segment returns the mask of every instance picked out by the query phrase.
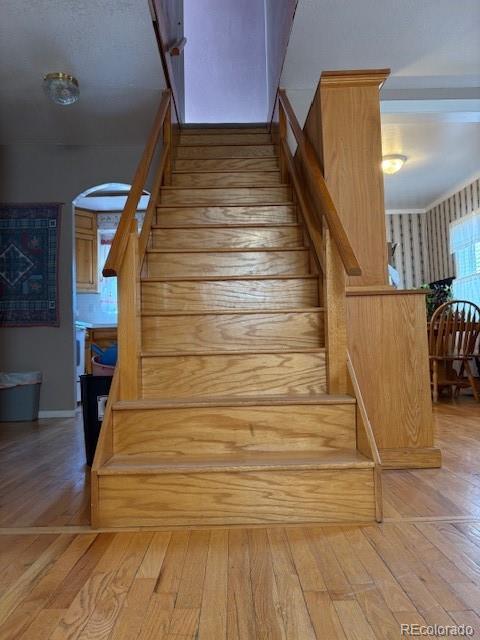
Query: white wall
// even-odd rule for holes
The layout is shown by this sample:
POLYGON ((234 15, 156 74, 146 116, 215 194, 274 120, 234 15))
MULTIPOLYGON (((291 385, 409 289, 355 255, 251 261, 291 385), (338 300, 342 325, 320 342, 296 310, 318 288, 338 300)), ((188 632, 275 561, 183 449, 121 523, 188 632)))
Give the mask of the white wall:
POLYGON ((267 118, 267 93, 264 2, 258 0, 185 0, 184 7, 185 34, 187 38, 185 52, 186 122, 208 123, 235 122, 265 122, 267 118))
POLYGON ((73 280, 73 237, 72 200, 89 187, 106 182, 123 182, 130 183, 137 163, 142 151, 142 146, 76 146, 24 144, 0 147, 0 200, 6 202, 65 202, 61 223, 59 284, 60 324, 58 328, 49 327, 29 328, 3 328, 0 332, 0 369, 7 371, 40 370, 44 376, 41 395, 41 411, 67 411, 75 408, 74 383, 73 280))
POLYGON ((265 7, 266 39, 267 73, 267 83, 268 119, 270 119, 273 109, 287 46, 291 30, 293 17, 297 6, 297 0, 283 0, 280 2, 277 0, 264 0, 265 7))

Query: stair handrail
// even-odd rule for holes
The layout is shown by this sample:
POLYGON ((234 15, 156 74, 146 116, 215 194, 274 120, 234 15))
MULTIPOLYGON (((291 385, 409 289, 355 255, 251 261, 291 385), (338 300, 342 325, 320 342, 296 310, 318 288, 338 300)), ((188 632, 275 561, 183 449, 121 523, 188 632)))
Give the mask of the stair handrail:
POLYGON ((357 432, 357 448, 362 454, 371 459, 374 463, 375 504, 376 516, 376 521, 381 522, 383 518, 382 477, 382 464, 381 455, 378 448, 373 428, 369 417, 367 411, 355 368, 353 364, 350 352, 347 349, 347 366, 349 377, 350 386, 349 391, 356 399, 357 414, 356 418, 357 432))
POLYGON ((361 268, 330 193, 314 149, 302 130, 285 90, 280 88, 278 92, 279 110, 279 132, 281 145, 288 145, 287 138, 287 121, 298 144, 298 149, 311 190, 311 196, 315 205, 315 213, 321 212, 325 219, 332 238, 335 244, 347 275, 353 276, 361 275, 361 268))
MULTIPOLYGON (((103 270, 103 277, 117 276, 121 269, 126 251, 133 220, 137 211, 140 199, 145 189, 151 166, 162 132, 164 145, 163 150, 164 160, 161 161, 163 178, 166 185, 170 181, 171 171, 171 91, 168 89, 163 91, 161 100, 142 155, 138 164, 128 196, 106 261, 103 270)), ((157 195, 153 189, 150 198, 151 202, 156 200, 157 195)))

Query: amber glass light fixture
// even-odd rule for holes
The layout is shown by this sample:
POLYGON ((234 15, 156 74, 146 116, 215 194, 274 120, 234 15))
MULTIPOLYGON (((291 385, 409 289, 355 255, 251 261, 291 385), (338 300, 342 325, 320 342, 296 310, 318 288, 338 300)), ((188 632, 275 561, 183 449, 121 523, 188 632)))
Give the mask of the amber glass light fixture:
POLYGON ((78 101, 79 97, 79 82, 72 76, 62 72, 54 72, 46 75, 43 82, 44 88, 47 95, 54 103, 61 105, 69 105, 78 101))

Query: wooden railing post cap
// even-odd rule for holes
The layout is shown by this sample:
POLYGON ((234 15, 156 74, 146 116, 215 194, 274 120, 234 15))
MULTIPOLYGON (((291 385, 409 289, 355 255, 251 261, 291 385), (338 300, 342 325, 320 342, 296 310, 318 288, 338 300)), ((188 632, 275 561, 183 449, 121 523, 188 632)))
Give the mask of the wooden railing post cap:
POLYGON ((362 86, 373 85, 381 88, 389 76, 392 71, 388 68, 382 69, 368 69, 346 70, 334 70, 322 71, 320 79, 320 86, 362 86))

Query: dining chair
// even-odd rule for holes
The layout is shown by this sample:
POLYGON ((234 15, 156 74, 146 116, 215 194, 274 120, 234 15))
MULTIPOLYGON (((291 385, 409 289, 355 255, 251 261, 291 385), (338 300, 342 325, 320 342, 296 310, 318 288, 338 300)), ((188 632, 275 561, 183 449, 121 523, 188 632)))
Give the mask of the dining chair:
POLYGON ((480 332, 480 308, 472 302, 460 300, 455 300, 443 304, 435 310, 430 321, 429 332, 429 349, 430 365, 432 380, 433 402, 438 402, 439 388, 448 387, 458 395, 461 387, 472 387, 474 397, 476 401, 480 401, 480 394, 471 366, 472 361, 478 354, 478 344, 480 332))

